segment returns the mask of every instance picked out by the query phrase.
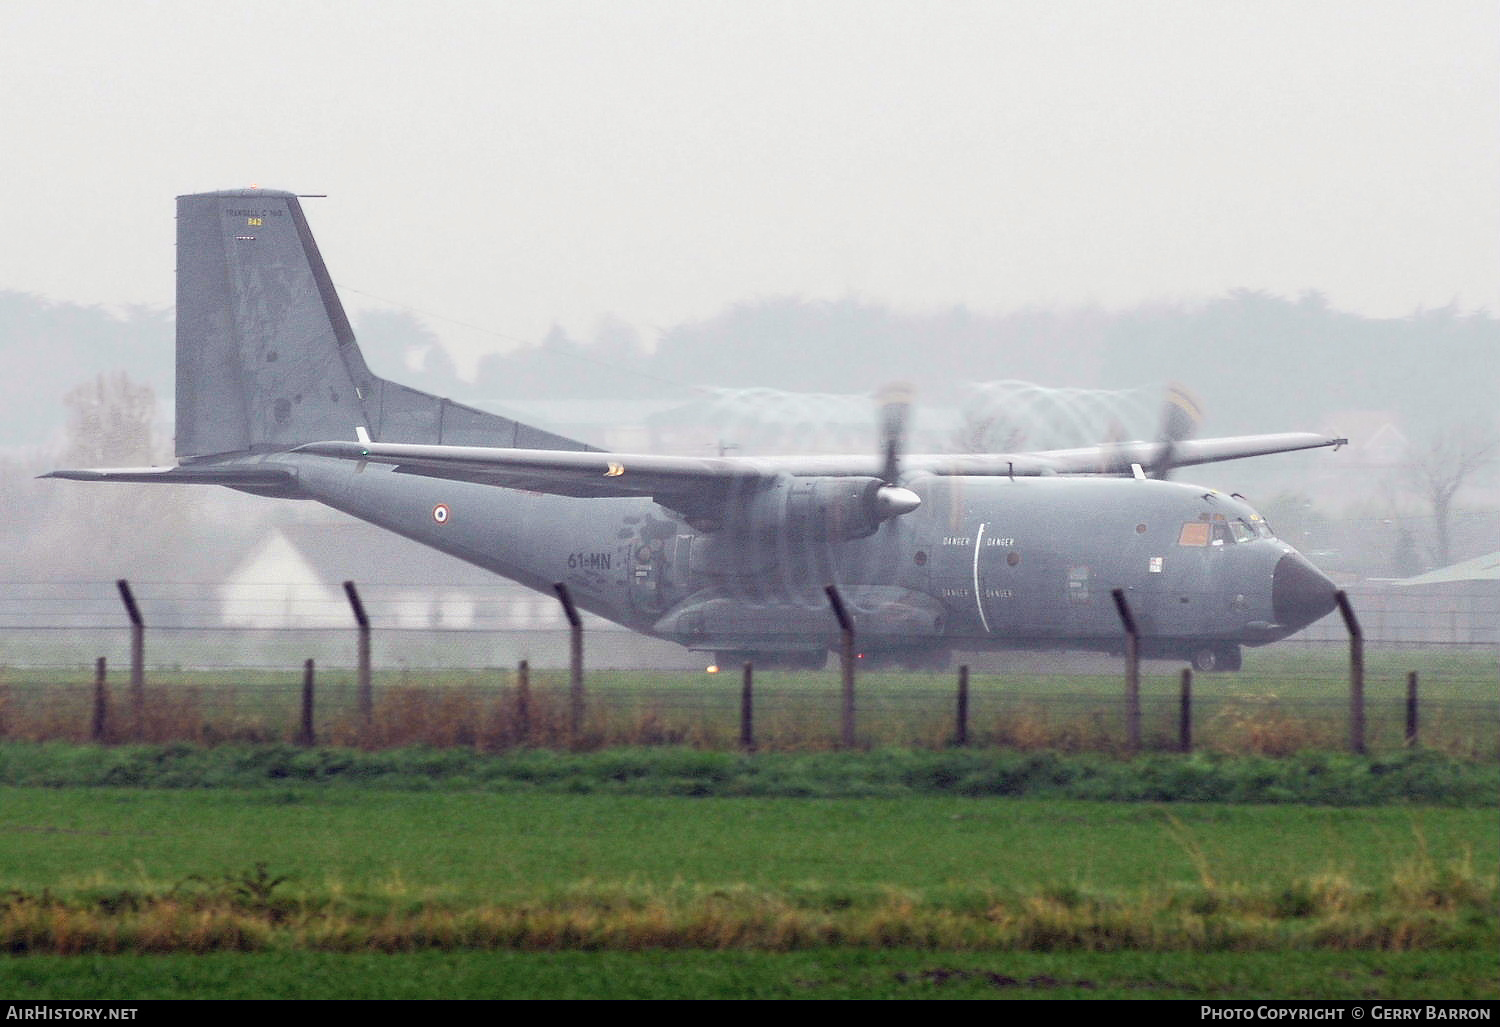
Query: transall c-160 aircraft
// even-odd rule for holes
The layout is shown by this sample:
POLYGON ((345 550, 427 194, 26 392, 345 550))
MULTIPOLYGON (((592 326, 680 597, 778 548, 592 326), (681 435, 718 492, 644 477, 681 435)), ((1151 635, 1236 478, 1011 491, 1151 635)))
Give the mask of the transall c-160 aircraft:
POLYGON ((859 647, 870 662, 938 667, 957 649, 1054 648, 1119 651, 1123 634, 1111 591, 1125 591, 1148 656, 1188 659, 1200 670, 1237 670, 1243 645, 1262 645, 1290 635, 1334 609, 1336 587, 1237 496, 1165 479, 1177 467, 1345 443, 1319 434, 1277 434, 1194 440, 1167 431, 1161 440, 1014 454, 904 455, 905 396, 890 394, 880 409, 884 445, 866 455, 765 458, 660 456, 611 452, 397 384, 370 373, 295 193, 250 189, 181 196, 177 199, 176 467, 58 470, 49 476, 84 481, 219 485, 262 496, 315 500, 545 592, 564 582, 578 606, 634 630, 713 654, 720 665, 751 659, 761 666, 821 667, 840 633, 823 588, 834 583, 854 617, 859 647))

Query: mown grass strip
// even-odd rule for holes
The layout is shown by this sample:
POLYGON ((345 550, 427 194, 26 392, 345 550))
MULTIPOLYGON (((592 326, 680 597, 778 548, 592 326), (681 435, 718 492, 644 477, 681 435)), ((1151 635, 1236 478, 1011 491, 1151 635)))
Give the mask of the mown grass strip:
POLYGON ((394 790, 452 789, 507 793, 540 792, 650 796, 847 798, 933 795, 1062 798, 1140 802, 1175 801, 1359 806, 1401 802, 1474 807, 1494 804, 1500 796, 1500 766, 1461 760, 1423 749, 1368 757, 1312 751, 1287 757, 1152 754, 1130 759, 1045 752, 881 750, 871 752, 745 755, 674 748, 631 748, 579 753, 535 749, 487 755, 464 749, 302 749, 287 745, 197 747, 188 745, 98 747, 57 743, 0 743, 0 785, 45 787, 248 788, 309 784, 394 790))
POLYGON ((59 955, 287 951, 411 953, 424 950, 631 951, 663 949, 791 951, 831 947, 960 951, 1379 951, 1494 949, 1500 937, 1494 915, 1498 880, 1463 857, 1442 863, 1419 857, 1402 864, 1379 886, 1366 888, 1337 873, 1255 885, 1213 883, 1113 892, 1063 885, 1034 889, 770 889, 757 887, 588 882, 514 901, 477 905, 352 901, 335 891, 284 897, 264 865, 216 881, 186 880, 164 890, 133 888, 68 893, 9 891, 0 897, 0 952, 59 955))

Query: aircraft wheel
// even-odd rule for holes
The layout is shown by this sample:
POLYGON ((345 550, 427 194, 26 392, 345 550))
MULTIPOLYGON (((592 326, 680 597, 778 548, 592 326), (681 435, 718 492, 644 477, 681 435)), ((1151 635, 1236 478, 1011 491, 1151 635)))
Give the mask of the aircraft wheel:
POLYGON ((1209 647, 1200 648, 1192 653, 1190 661, 1194 670, 1207 673, 1216 672, 1231 672, 1240 670, 1242 665, 1242 655, 1239 645, 1232 643, 1224 643, 1209 647))

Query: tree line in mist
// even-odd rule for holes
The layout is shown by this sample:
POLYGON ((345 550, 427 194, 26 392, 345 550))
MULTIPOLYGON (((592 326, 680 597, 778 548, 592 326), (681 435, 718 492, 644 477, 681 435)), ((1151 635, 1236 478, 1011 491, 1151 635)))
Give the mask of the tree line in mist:
MULTIPOLYGON (((1050 386, 1121 388, 1180 380, 1202 400, 1214 433, 1304 428, 1341 411, 1382 411, 1416 430, 1465 418, 1494 424, 1494 397, 1500 393, 1500 323, 1488 311, 1422 310, 1397 319, 1372 319, 1336 310, 1314 292, 1293 299, 1241 289, 1203 302, 1158 302, 1117 310, 1088 307, 979 312, 960 307, 911 313, 854 297, 831 301, 775 296, 738 303, 714 316, 648 334, 616 318, 604 318, 586 339, 555 328, 536 344, 482 355, 472 381, 461 378, 435 327, 403 312, 367 311, 355 317, 360 343, 376 373, 467 402, 518 399, 692 399, 694 387, 767 387, 800 392, 867 393, 893 381, 911 382, 925 402, 955 405, 965 383, 1017 378, 1050 386)), ((0 291, 0 332, 7 372, 0 384, 0 445, 35 445, 58 437, 64 393, 95 374, 122 369, 163 397, 172 396, 174 348, 171 312, 142 306, 117 313, 0 291)))
MULTIPOLYGON (((1471 487, 1492 477, 1500 450, 1495 396, 1500 394, 1500 324, 1488 311, 1423 310, 1399 319, 1371 319, 1333 309, 1317 293, 1290 298, 1237 290, 1199 303, 1152 303, 1121 310, 1082 307, 987 313, 958 308, 907 313, 860 297, 831 301, 775 296, 736 304, 709 318, 675 326, 651 336, 618 319, 606 318, 584 339, 555 328, 536 345, 483 355, 472 380, 462 378, 434 327, 405 312, 365 311, 354 319, 362 347, 375 372, 430 392, 484 405, 535 399, 692 401, 698 387, 770 387, 794 392, 869 393, 894 380, 914 383, 920 404, 959 406, 966 384, 1010 378, 1057 387, 1126 388, 1174 380, 1187 384, 1208 411, 1204 429, 1211 434, 1339 428, 1339 416, 1357 412, 1388 421, 1409 441, 1404 463, 1356 516, 1369 523, 1416 518, 1383 531, 1398 540, 1370 567, 1381 573, 1405 573, 1497 547, 1472 531, 1455 543, 1450 529, 1454 514, 1489 502, 1471 487)), ((140 307, 113 312, 0 291, 0 339, 7 373, 0 378, 0 532, 15 560, 86 569, 108 554, 134 549, 144 564, 160 558, 200 522, 205 490, 67 486, 30 478, 49 468, 172 462, 169 428, 175 352, 171 311, 140 307), (79 514, 98 526, 79 530, 79 514)), ((1283 517, 1315 520, 1295 481, 1278 482, 1283 517)))

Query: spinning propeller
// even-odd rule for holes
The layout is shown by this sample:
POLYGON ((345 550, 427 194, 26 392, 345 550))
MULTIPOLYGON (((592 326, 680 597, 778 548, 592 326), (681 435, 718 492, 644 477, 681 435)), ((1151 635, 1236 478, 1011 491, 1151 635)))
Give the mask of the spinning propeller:
POLYGON ((1151 464, 1150 471, 1152 477, 1164 480, 1169 478, 1174 468, 1174 457, 1179 443, 1192 437, 1203 419, 1199 404, 1186 387, 1178 383, 1170 383, 1168 388, 1163 410, 1157 453, 1151 464))
POLYGON ((911 402, 914 391, 909 384, 898 383, 885 386, 877 395, 879 426, 883 449, 883 459, 880 477, 884 485, 879 489, 876 499, 883 520, 910 512, 920 507, 921 499, 915 492, 900 485, 900 461, 905 449, 911 402))

